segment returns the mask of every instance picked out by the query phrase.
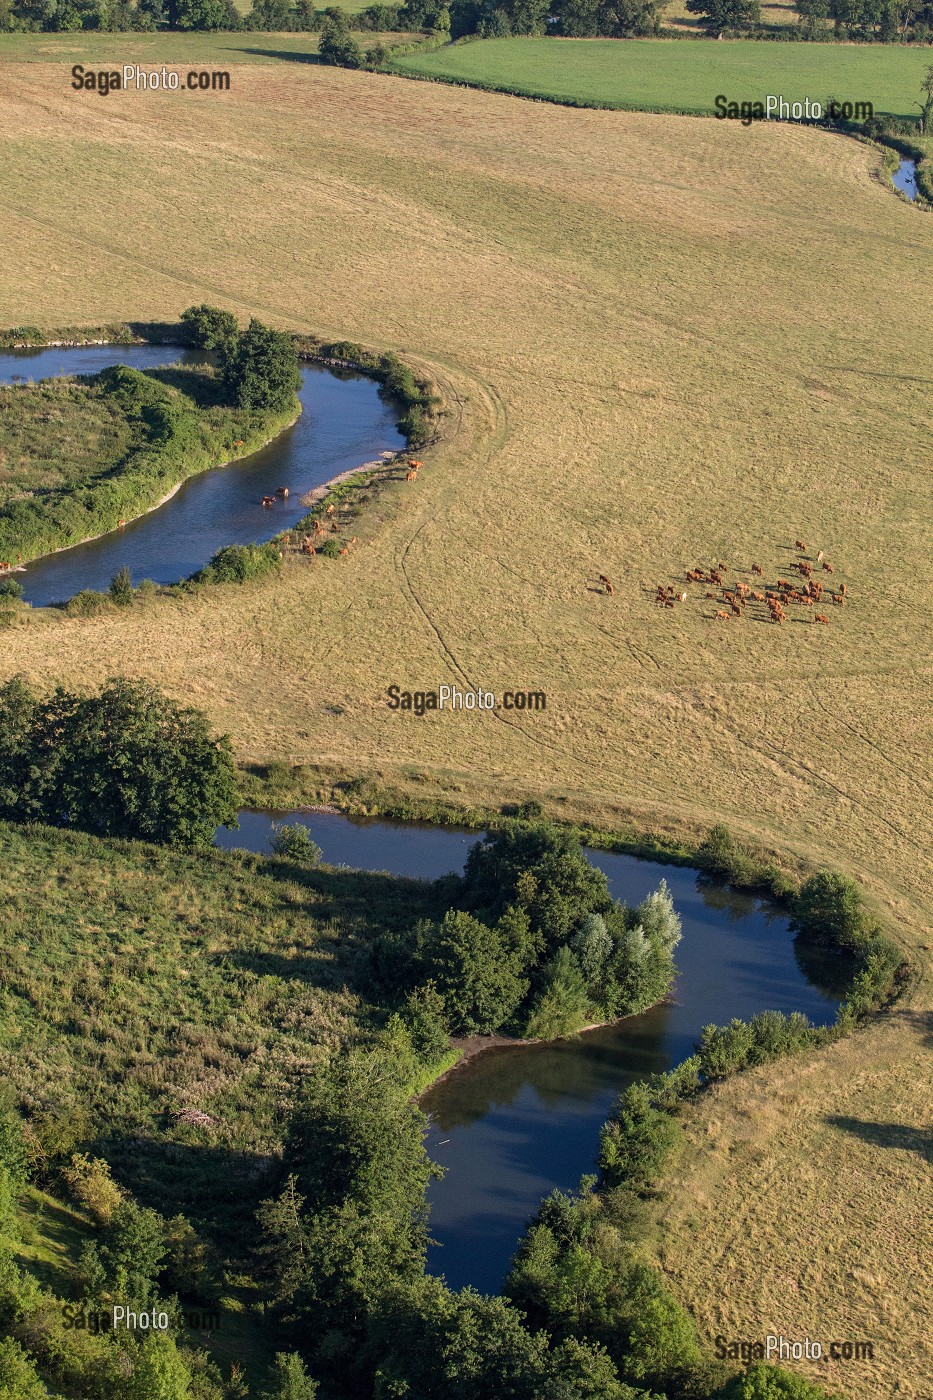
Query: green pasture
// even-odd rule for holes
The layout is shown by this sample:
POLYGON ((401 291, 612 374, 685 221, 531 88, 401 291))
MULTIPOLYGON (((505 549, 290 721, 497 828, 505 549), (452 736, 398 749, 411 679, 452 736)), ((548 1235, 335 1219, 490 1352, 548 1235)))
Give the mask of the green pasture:
POLYGON ((870 101, 876 112, 902 116, 918 115, 913 103, 919 95, 922 76, 933 55, 926 49, 897 45, 808 44, 759 41, 586 40, 513 38, 476 41, 398 58, 392 65, 394 71, 583 106, 712 115, 717 93, 739 102, 763 100, 769 93, 796 102, 808 97, 821 102, 830 95, 841 101, 870 101))

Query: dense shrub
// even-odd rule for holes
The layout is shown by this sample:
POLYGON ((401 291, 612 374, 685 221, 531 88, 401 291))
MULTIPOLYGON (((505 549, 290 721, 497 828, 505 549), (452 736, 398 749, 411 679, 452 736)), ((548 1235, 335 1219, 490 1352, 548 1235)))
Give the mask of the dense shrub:
POLYGON ((119 606, 131 606, 134 601, 134 593, 130 571, 127 566, 123 566, 113 578, 110 585, 110 598, 119 606))
POLYGON ((354 69, 360 68, 363 63, 363 56, 359 45, 350 33, 348 19, 342 10, 336 8, 329 11, 321 26, 318 52, 320 61, 325 64, 354 69))
POLYGON ((19 678, 0 686, 0 816, 13 820, 39 820, 54 825, 77 827, 100 835, 123 836, 195 847, 210 846, 217 825, 236 825, 236 779, 229 739, 213 737, 203 714, 192 708, 180 707, 155 688, 124 679, 109 680, 96 696, 57 690, 48 698, 40 698, 19 678))
POLYGON ((261 545, 232 545, 224 547, 213 556, 208 565, 193 576, 193 581, 197 583, 245 583, 264 577, 278 568, 281 562, 278 548, 272 543, 261 545))
POLYGON ((270 842, 271 848, 275 855, 291 860, 309 867, 314 867, 321 862, 323 853, 321 849, 313 840, 307 827, 300 823, 273 823, 273 835, 270 842))
POLYGON ((222 356, 223 379, 230 402, 247 409, 285 410, 293 401, 301 382, 296 349, 292 338, 285 333, 273 330, 254 318, 222 356))
POLYGON ((611 1188, 623 1185, 635 1190, 647 1190, 652 1186, 680 1135, 680 1127, 666 1110, 658 1107, 653 1100, 650 1083, 636 1082, 624 1091, 611 1117, 601 1131, 599 1163, 607 1185, 611 1188))
POLYGON ((236 342, 239 331, 235 314, 207 304, 199 304, 187 308, 181 315, 181 320, 191 344, 198 348, 209 350, 222 350, 236 342))

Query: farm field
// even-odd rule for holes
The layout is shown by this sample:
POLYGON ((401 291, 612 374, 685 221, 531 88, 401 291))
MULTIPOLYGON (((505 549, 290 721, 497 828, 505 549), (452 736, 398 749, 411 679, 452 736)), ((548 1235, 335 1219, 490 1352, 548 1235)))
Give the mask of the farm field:
POLYGON ((875 112, 915 117, 914 105, 929 58, 922 49, 895 45, 778 44, 751 40, 688 43, 665 40, 570 40, 513 38, 483 40, 402 57, 393 62, 395 71, 586 106, 712 115, 717 93, 739 102, 762 100, 770 93, 792 101, 836 99, 873 102, 875 112))
MULTIPOLYGON (((0 34, 0 63, 47 63, 96 65, 109 64, 119 67, 124 63, 149 64, 189 64, 211 62, 227 67, 242 64, 317 61, 319 35, 315 33, 220 33, 196 31, 188 32, 114 32, 84 31, 61 33, 28 33, 0 34)), ((389 37, 372 34, 372 42, 389 37)))
MULTIPOLYGON (((911 1113, 928 1103, 931 881, 930 556, 933 355, 929 340, 933 220, 895 199, 875 177, 876 153, 828 132, 527 104, 500 95, 291 64, 238 66, 224 100, 200 102, 196 129, 172 95, 120 93, 103 103, 69 91, 60 63, 8 65, 0 102, 5 265, 0 324, 74 325, 173 316, 202 299, 288 327, 395 349, 435 381, 447 404, 443 441, 425 452, 420 479, 358 528, 360 548, 333 564, 291 565, 267 584, 211 591, 82 620, 41 612, 2 632, 0 674, 89 685, 118 670, 143 677, 206 709, 244 761, 334 764, 427 796, 540 797, 550 810, 630 817, 646 828, 702 830, 719 818, 764 846, 856 875, 919 969, 902 1011, 819 1059, 815 1076, 791 1062, 757 1073, 784 1113, 761 1124, 737 1174, 726 1143, 741 1121, 716 1104, 695 1128, 724 1144, 706 1194, 693 1200, 690 1174, 670 1185, 673 1226, 662 1260, 681 1298, 704 1312, 717 1279, 698 1246, 768 1178, 761 1152, 779 1157, 782 1218, 765 1220, 749 1249, 784 1262, 770 1273, 738 1265, 730 1280, 729 1313, 750 1337, 817 1311, 822 1335, 875 1338, 909 1394, 920 1386, 924 1357, 898 1329, 926 1251, 922 1234, 892 1237, 875 1207, 896 1167, 898 1215, 928 1187, 928 1164, 911 1142, 897 1076, 918 1086, 911 1113), (822 628, 795 611, 788 625, 716 620, 701 587, 671 611, 654 606, 656 584, 681 582, 685 569, 722 560, 743 579, 758 560, 772 579, 794 561, 796 537, 825 552, 851 595, 822 628), (825 1113, 901 1126, 900 1147, 861 1139, 841 1230, 871 1287, 841 1288, 839 1270, 808 1271, 795 1246, 838 1198, 838 1154, 857 1139, 825 1113), (547 710, 518 718, 461 713, 412 717, 387 710, 385 687, 447 684, 546 690, 547 710), (847 1102, 875 1065, 888 1066, 863 1114, 847 1102)), ((846 1395, 877 1400, 873 1379, 849 1367, 846 1395)))

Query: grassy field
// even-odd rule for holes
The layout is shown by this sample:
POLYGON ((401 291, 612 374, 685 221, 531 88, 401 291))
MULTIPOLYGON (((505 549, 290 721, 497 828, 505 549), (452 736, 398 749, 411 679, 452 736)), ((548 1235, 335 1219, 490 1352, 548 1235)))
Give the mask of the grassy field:
POLYGON ((295 419, 299 404, 281 411, 242 409, 225 405, 219 376, 209 368, 189 369, 170 365, 135 379, 144 398, 127 398, 96 380, 0 386, 0 558, 29 560, 116 528, 120 518, 131 519, 156 506, 179 482, 198 472, 245 455, 268 442, 295 419), (147 420, 143 402, 173 416, 156 429, 147 420))
MULTIPOLYGON (((125 63, 155 65, 197 65, 209 63, 224 68, 246 63, 317 62, 319 35, 315 33, 241 33, 183 32, 131 33, 85 31, 74 33, 34 33, 0 34, 0 64, 27 62, 73 64, 80 63, 89 68, 105 65, 120 67, 125 63)), ((372 33, 371 42, 410 41, 413 35, 381 35, 372 33)), ((345 7, 349 12, 365 6, 351 4, 345 7)), ((62 74, 62 81, 70 83, 70 74, 62 74)), ((371 41, 367 32, 364 43, 371 41)))
MULTIPOLYGON (((131 93, 103 103, 69 91, 59 65, 9 65, 0 99, 4 259, 18 271, 1 293, 0 324, 75 324, 172 315, 203 298, 281 325, 398 349, 439 385, 448 405, 443 442, 425 452, 420 478, 354 527, 360 547, 331 566, 293 565, 257 588, 220 590, 85 621, 41 614, 4 635, 0 672, 89 685, 117 669, 145 677, 206 708, 246 760, 332 764, 382 775, 415 792, 494 801, 538 795, 555 811, 626 813, 647 829, 700 829, 718 818, 765 845, 858 875, 871 905, 911 950, 921 974, 901 1015, 821 1058, 812 1078, 790 1063, 761 1076, 783 1107, 771 1139, 780 1158, 779 1223, 763 1208, 755 1262, 730 1277, 728 1306, 746 1336, 758 1336, 797 1288, 821 1317, 820 1335, 875 1337, 909 1393, 920 1389, 925 1361, 900 1328, 905 1279, 926 1259, 922 1237, 871 1226, 891 1165, 918 1202, 929 1176, 920 1154, 865 1141, 813 1117, 814 1082, 830 1106, 882 1062, 892 1068, 870 1112, 841 1114, 906 1125, 900 1098, 929 1049, 931 878, 931 527, 933 221, 884 190, 872 150, 826 132, 551 107, 473 91, 297 65, 239 67, 229 94, 184 117, 174 97, 131 93), (683 607, 657 609, 654 588, 711 561, 785 574, 798 537, 827 554, 851 599, 820 628, 795 611, 787 626, 717 620, 700 587, 683 607), (385 708, 386 686, 545 689, 547 710, 527 715, 444 713, 418 719, 385 708), (859 1154, 837 1238, 874 1280, 870 1289, 839 1289, 839 1274, 808 1265, 814 1211, 837 1218, 839 1173, 814 1178, 814 1142, 829 1164, 859 1154)), ((702 1313, 724 1290, 693 1239, 746 1207, 756 1148, 743 1158, 739 1120, 709 1116, 696 1127, 749 1165, 745 1177, 722 1170, 712 1207, 695 1230, 672 1231, 665 1262, 682 1297, 702 1313)), ((877 1400, 871 1377, 851 1375, 847 1395, 877 1400)))
POLYGON ((588 106, 711 115, 717 93, 739 102, 762 100, 771 93, 792 102, 809 98, 822 102, 831 95, 842 101, 871 101, 876 112, 915 117, 920 84, 930 58, 923 50, 894 45, 777 44, 769 41, 676 42, 666 41, 564 40, 519 38, 483 40, 399 58, 394 65, 396 71, 588 106))
POLYGON ((113 399, 73 380, 24 386, 0 386, 0 508, 23 493, 68 489, 91 472, 110 472, 130 449, 134 431, 113 399))

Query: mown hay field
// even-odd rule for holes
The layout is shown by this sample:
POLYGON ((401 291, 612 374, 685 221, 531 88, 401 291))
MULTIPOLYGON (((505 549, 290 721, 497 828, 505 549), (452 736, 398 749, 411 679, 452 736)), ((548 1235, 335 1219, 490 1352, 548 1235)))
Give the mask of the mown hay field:
POLYGON ((874 112, 916 117, 920 86, 930 58, 922 48, 892 45, 815 44, 744 40, 688 43, 665 40, 559 40, 548 38, 510 38, 478 41, 398 58, 392 66, 400 72, 577 104, 633 110, 713 114, 716 95, 723 94, 730 101, 764 101, 769 94, 800 102, 807 98, 825 105, 826 99, 873 103, 874 112))
MULTIPOLYGON (((728 1309, 749 1336, 802 1321, 788 1303, 805 1295, 827 1335, 875 1337, 909 1394, 922 1394, 924 1358, 901 1327, 926 1250, 921 1234, 891 1231, 872 1211, 894 1163, 906 1198, 929 1188, 929 1166, 919 1153, 866 1141, 814 1112, 814 1077, 824 1105, 848 1102, 851 1084, 880 1061, 890 1066, 886 1102, 832 1111, 909 1129, 933 1108, 924 1013, 930 1006, 931 666, 932 220, 882 187, 871 149, 826 132, 561 108, 463 89, 294 65, 239 67, 223 97, 71 93, 63 65, 5 66, 1 100, 4 280, 0 324, 86 324, 169 316, 203 298, 290 327, 397 349, 435 381, 447 402, 443 442, 425 452, 420 478, 352 527, 361 543, 334 563, 292 564, 268 584, 224 588, 84 620, 44 612, 0 633, 0 674, 90 684, 117 670, 145 677, 206 708, 245 760, 332 763, 428 794, 441 790, 498 801, 534 794, 556 812, 626 812, 644 827, 699 830, 718 818, 766 846, 855 874, 919 968, 903 1010, 820 1060, 817 1076, 785 1062, 763 1076, 782 1102, 746 1153, 734 1113, 711 1129, 721 1173, 709 1204, 672 1192, 669 1211, 700 1211, 689 1230, 672 1228, 664 1265, 699 1316, 725 1289, 706 1247, 760 1183, 757 1261, 728 1277, 728 1309), (712 561, 786 577, 797 537, 826 554, 851 596, 823 628, 792 607, 788 624, 717 619, 702 586, 671 610, 654 606, 655 588, 712 561), (547 709, 526 715, 390 712, 384 699, 389 684, 423 690, 445 683, 547 691, 547 709), (839 1229, 874 1280, 870 1290, 846 1289, 837 1271, 809 1269, 808 1239, 838 1199, 841 1164, 856 1163, 839 1229), (754 1174, 752 1152, 777 1155, 781 1175, 754 1174)), ((889 1393, 853 1365, 845 1392, 866 1399, 889 1393)))

